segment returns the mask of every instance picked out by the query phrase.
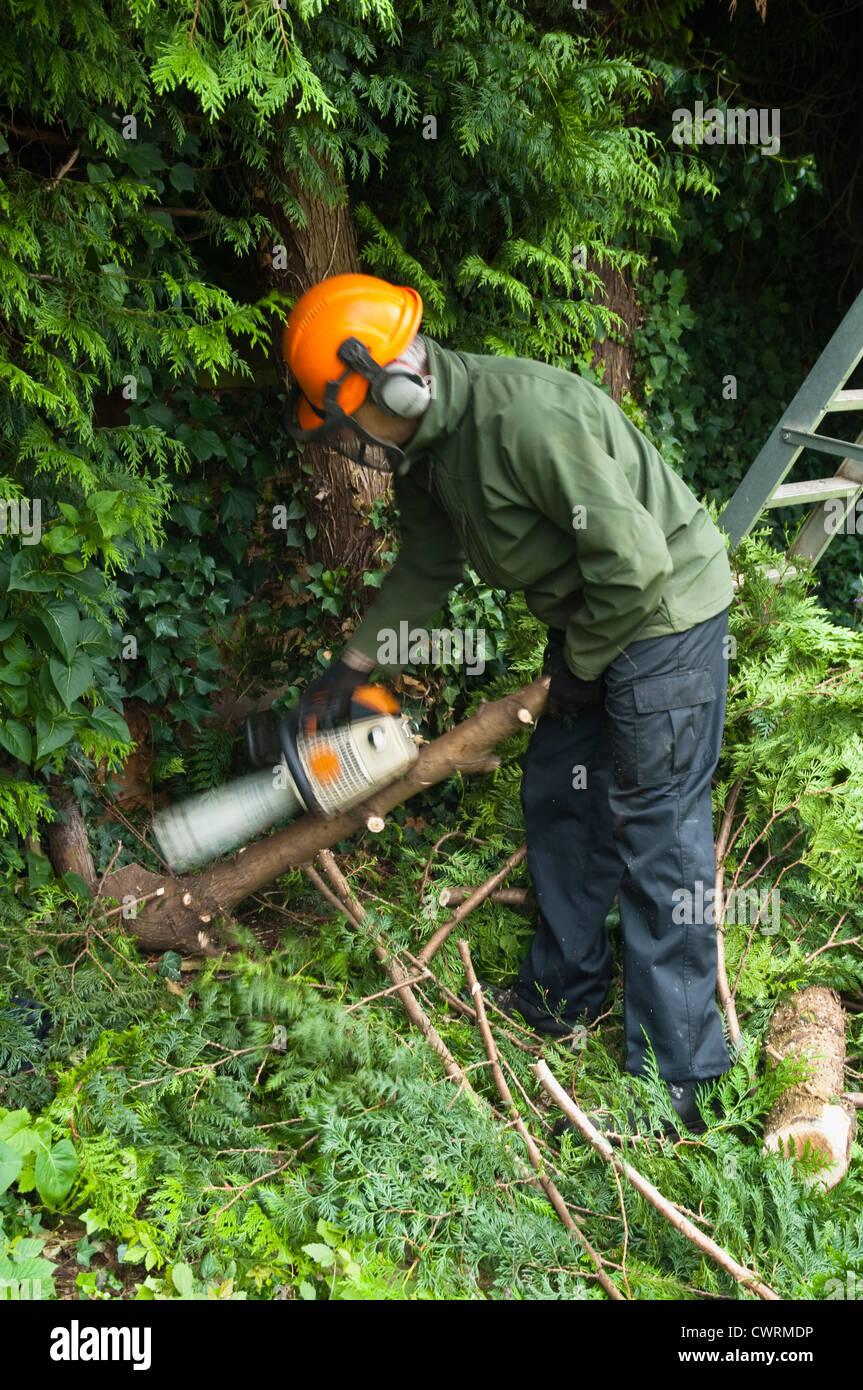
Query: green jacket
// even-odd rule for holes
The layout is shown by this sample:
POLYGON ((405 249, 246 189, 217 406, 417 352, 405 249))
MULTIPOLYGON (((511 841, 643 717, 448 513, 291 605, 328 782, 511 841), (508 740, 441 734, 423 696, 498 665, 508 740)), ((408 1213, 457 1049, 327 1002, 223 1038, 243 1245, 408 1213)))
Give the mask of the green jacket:
POLYGON ((377 659, 381 632, 400 630, 400 622, 425 629, 443 606, 451 588, 466 576, 466 561, 492 587, 524 591, 528 608, 547 625, 566 631, 564 658, 576 676, 591 681, 632 641, 686 630, 728 608, 734 592, 723 537, 695 496, 609 396, 576 374, 527 359, 456 353, 426 339, 434 397, 405 451, 410 467, 394 480, 394 498, 400 510, 400 550, 375 599, 347 646, 377 659))

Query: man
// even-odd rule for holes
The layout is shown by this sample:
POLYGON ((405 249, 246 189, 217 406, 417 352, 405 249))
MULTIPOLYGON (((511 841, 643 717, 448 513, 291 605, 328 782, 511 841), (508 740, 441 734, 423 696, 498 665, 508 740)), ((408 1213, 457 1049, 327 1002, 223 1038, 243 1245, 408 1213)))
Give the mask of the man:
POLYGON ((609 396, 577 375, 530 360, 457 353, 419 335, 423 304, 415 291, 359 274, 325 279, 298 300, 285 331, 283 355, 296 380, 287 424, 294 437, 370 447, 394 469, 394 493, 402 519, 398 558, 341 657, 306 693, 300 712, 342 718, 353 690, 378 663, 379 632, 429 624, 469 564, 492 586, 524 590, 529 609, 550 627, 543 670, 551 674, 548 704, 530 739, 521 782, 529 865, 541 919, 515 986, 502 1001, 540 1032, 570 1033, 580 1019, 598 1017, 608 988, 612 958, 604 920, 617 894, 624 947, 624 1007, 628 1072, 643 1072, 649 1040, 678 1116, 697 1127, 696 1088, 731 1067, 715 998, 716 946, 712 922, 680 922, 681 889, 700 902, 696 885, 715 881, 710 779, 721 748, 727 676, 725 647, 732 583, 722 535, 692 493, 609 396))

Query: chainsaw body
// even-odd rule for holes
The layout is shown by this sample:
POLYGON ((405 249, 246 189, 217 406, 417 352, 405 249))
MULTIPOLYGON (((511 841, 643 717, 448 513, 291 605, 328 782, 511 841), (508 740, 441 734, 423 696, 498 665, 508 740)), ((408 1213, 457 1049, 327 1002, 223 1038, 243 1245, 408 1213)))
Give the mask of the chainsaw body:
POLYGON ((348 723, 318 730, 312 721, 288 734, 282 722, 282 755, 271 768, 247 775, 159 812, 153 820, 153 833, 168 864, 180 872, 211 861, 304 812, 333 816, 351 808, 402 775, 418 756, 414 727, 388 691, 378 686, 361 686, 355 691, 348 723))

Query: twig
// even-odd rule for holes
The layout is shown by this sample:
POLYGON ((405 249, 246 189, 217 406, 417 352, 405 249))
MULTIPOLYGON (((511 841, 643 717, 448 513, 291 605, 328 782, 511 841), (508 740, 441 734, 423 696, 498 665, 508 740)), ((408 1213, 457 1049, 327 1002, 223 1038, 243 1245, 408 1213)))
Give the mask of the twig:
POLYGON ((431 869, 433 857, 439 848, 447 839, 459 836, 474 844, 484 844, 487 843, 462 831, 455 830, 447 832, 439 838, 431 848, 420 883, 418 893, 421 904, 425 901, 425 890, 431 869))
POLYGON ((110 909, 102 914, 106 919, 130 907, 137 906, 152 899, 160 896, 164 896, 165 888, 160 888, 152 892, 141 896, 134 899, 132 904, 127 903, 121 904, 114 908, 110 909))
MULTIPOLYGON (((406 984, 407 974, 378 939, 372 935, 374 952, 385 968, 411 1020, 442 1059, 448 1076, 460 1083, 475 1100, 475 1094, 465 1074, 419 1004, 410 987, 406 984)), ((324 848, 319 855, 320 861, 337 892, 330 890, 313 867, 307 864, 302 866, 307 877, 337 910, 346 912, 358 927, 365 927, 365 912, 356 901, 330 850, 324 848)))
MULTIPOLYGON (((489 900, 506 905, 518 907, 524 907, 532 910, 535 905, 533 900, 526 888, 511 887, 499 889, 489 894, 489 900)), ((474 889, 469 886, 446 886, 439 892, 438 901, 441 906, 457 907, 462 904, 474 889)))
POLYGON ((729 1034, 734 1050, 739 1052, 742 1044, 742 1035, 733 994, 730 988, 727 973, 724 943, 725 930, 724 925, 725 916, 724 895, 724 864, 719 863, 716 869, 714 903, 717 945, 717 988, 721 1004, 725 1012, 729 1034))
POLYGON ((602 1286, 613 1300, 624 1301, 624 1296, 605 1272, 602 1259, 571 1215, 560 1192, 543 1170, 543 1160, 538 1148, 522 1119, 503 1074, 498 1053, 485 1011, 483 995, 473 967, 467 942, 463 939, 458 941, 458 949, 464 966, 467 983, 476 1008, 477 1020, 498 1090, 509 1112, 509 1117, 524 1140, 531 1163, 548 1198, 565 1227, 574 1235, 593 1262, 602 1286))
POLYGON ((105 879, 122 851, 123 847, 123 841, 119 840, 109 863, 100 878, 96 889, 95 898, 97 899, 101 896, 105 879))
POLYGON ((426 970, 423 974, 409 977, 399 984, 394 984, 387 988, 365 997, 345 1008, 345 1013, 349 1013, 375 1000, 388 996, 401 989, 416 984, 429 977, 430 973, 426 970))
POLYGON ((76 147, 61 167, 55 177, 49 181, 47 186, 51 189, 55 188, 76 162, 80 153, 80 147, 76 147))
POLYGON ((418 954, 418 959, 426 965, 455 927, 477 906, 487 898, 509 873, 514 868, 524 860, 527 849, 526 844, 522 844, 519 849, 509 856, 504 866, 473 892, 447 921, 439 927, 418 954))
POLYGON ((779 1295, 761 1280, 757 1273, 747 1269, 700 1230, 662 1195, 657 1188, 628 1163, 618 1158, 607 1140, 591 1123, 587 1116, 571 1099, 557 1081, 544 1061, 540 1060, 533 1070, 539 1082, 567 1117, 600 1155, 619 1173, 623 1175, 671 1224, 740 1283, 766 1301, 781 1301, 779 1295))
POLYGON ((847 910, 840 918, 832 930, 827 942, 818 948, 805 958, 803 965, 808 964, 825 951, 833 947, 857 944, 861 941, 861 935, 837 941, 836 937, 839 930, 849 914, 847 910))
POLYGON ((254 1179, 237 1189, 225 1185, 221 1187, 210 1186, 203 1189, 205 1191, 233 1191, 236 1195, 215 1213, 215 1224, 217 1224, 222 1214, 229 1209, 246 1192, 252 1187, 262 1182, 287 1168, 302 1151, 319 1138, 319 1134, 315 1134, 303 1143, 297 1150, 293 1152, 285 1162, 278 1165, 264 1174, 254 1179))

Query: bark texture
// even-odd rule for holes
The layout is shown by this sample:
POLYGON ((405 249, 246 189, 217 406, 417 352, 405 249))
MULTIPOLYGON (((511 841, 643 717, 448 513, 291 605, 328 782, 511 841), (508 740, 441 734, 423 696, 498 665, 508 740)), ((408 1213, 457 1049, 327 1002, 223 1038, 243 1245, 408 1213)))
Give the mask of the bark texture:
POLYGON ((829 1161, 814 1180, 827 1189, 836 1185, 847 1171, 856 1124, 856 1111, 852 1102, 844 1098, 845 1038, 845 1017, 836 991, 817 986, 804 989, 776 1007, 768 1032, 767 1047, 768 1065, 775 1066, 780 1060, 791 1057, 807 1060, 810 1076, 786 1090, 769 1114, 765 1131, 765 1147, 790 1155, 802 1155, 807 1144, 829 1161))
POLYGON ((597 296, 597 302, 620 316, 624 320, 625 328, 604 339, 595 349, 591 365, 596 369, 604 362, 603 382, 609 389, 612 397, 619 405, 624 391, 630 389, 634 359, 633 334, 640 321, 640 312, 635 290, 630 273, 607 265, 601 265, 590 259, 588 267, 602 277, 605 294, 597 296))
POLYGON ((64 814, 65 820, 57 820, 46 826, 45 835, 49 859, 56 875, 60 877, 67 872, 73 872, 85 881, 93 893, 98 880, 89 847, 87 828, 73 791, 68 787, 60 786, 51 792, 52 804, 64 814))
MULTIPOLYGON (((365 516, 375 500, 387 491, 390 475, 370 469, 360 469, 341 456, 316 444, 306 443, 303 460, 313 467, 308 486, 307 510, 318 531, 310 543, 309 559, 320 562, 328 569, 346 566, 351 583, 359 583, 364 570, 374 567, 375 531, 365 516)), ((272 246, 262 249, 272 286, 297 296, 323 279, 346 273, 362 273, 347 197, 335 208, 321 197, 312 198, 302 189, 296 175, 289 179, 296 205, 292 220, 282 208, 268 206, 267 213, 277 227, 287 253, 285 269, 281 269, 281 257, 272 258, 272 246), (305 225, 298 225, 296 210, 304 217, 305 225)), ((285 370, 281 355, 281 333, 274 334, 273 347, 274 362, 281 380, 285 370)))

